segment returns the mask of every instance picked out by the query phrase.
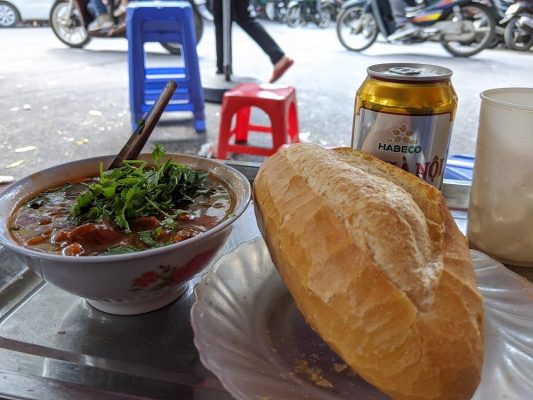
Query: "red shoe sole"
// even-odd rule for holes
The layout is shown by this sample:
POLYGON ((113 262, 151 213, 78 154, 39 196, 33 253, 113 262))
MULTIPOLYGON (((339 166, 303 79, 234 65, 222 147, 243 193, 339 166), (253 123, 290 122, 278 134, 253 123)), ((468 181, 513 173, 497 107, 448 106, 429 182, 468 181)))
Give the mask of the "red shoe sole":
POLYGON ((279 79, 280 79, 283 74, 294 64, 294 60, 293 60, 289 58, 287 60, 276 69, 276 67, 274 70, 271 79, 270 77, 269 83, 273 83, 279 79))

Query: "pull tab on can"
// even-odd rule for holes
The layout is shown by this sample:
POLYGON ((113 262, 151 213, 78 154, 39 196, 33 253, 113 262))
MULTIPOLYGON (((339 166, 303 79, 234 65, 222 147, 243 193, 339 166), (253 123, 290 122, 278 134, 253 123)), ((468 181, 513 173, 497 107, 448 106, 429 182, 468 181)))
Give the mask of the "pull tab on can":
POLYGON ((392 67, 388 69, 391 74, 405 75, 414 76, 412 75, 417 75, 421 73, 421 70, 416 68, 408 67, 392 67))

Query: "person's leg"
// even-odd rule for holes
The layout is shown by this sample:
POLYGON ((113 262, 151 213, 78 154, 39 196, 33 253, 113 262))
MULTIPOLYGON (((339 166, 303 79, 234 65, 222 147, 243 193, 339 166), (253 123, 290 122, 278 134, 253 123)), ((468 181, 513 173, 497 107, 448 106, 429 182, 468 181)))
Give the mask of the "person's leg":
POLYGON ((114 24, 114 23, 108 11, 107 7, 103 4, 102 0, 90 0, 87 5, 90 13, 92 13, 95 18, 88 26, 87 29, 89 31, 95 31, 103 29, 111 28, 114 24))
POLYGON ((387 39, 393 41, 401 39, 413 34, 417 32, 419 28, 409 22, 406 16, 405 9, 407 5, 404 0, 390 0, 391 9, 396 26, 396 30, 392 34, 387 37, 387 39))
POLYGON ((402 26, 406 24, 408 22, 405 11, 406 5, 404 1, 402 0, 390 0, 390 5, 393 17, 397 28, 402 26))
MULTIPOLYGON (((257 21, 255 17, 251 16, 248 9, 250 1, 248 0, 231 0, 232 8, 232 14, 235 20, 238 24, 261 48, 269 57, 271 61, 274 65, 280 61, 285 55, 285 54, 282 50, 261 24, 257 21)), ((216 5, 217 1, 214 2, 216 5)))
POLYGON ((120 0, 120 2, 118 6, 115 10, 113 14, 115 17, 119 17, 125 15, 127 7, 128 1, 129 0, 120 0))
POLYGON ((89 0, 87 3, 87 8, 90 14, 94 17, 107 13, 107 9, 106 7, 101 0, 89 0))
POLYGON ((224 73, 223 68, 223 62, 224 58, 223 49, 223 17, 222 0, 214 0, 213 3, 213 13, 215 29, 216 58, 217 73, 221 74, 224 73))

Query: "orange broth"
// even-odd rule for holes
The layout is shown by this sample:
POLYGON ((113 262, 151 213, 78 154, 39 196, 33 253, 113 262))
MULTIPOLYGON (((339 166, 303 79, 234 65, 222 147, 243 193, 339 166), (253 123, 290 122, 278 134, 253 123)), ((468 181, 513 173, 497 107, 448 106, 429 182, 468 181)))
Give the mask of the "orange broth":
POLYGON ((208 190, 208 195, 203 192, 191 200, 177 204, 175 210, 165 210, 171 213, 181 210, 170 228, 162 223, 164 216, 145 216, 128 220, 132 232, 124 232, 116 224, 108 220, 86 222, 82 224, 69 217, 70 210, 76 202, 76 197, 86 189, 87 185, 94 182, 99 178, 90 178, 79 182, 69 183, 45 191, 23 204, 14 211, 10 219, 10 231, 13 238, 19 245, 47 253, 74 256, 121 254, 153 248, 179 242, 195 236, 216 226, 233 212, 235 204, 234 197, 225 183, 217 177, 209 175, 201 188, 208 190))

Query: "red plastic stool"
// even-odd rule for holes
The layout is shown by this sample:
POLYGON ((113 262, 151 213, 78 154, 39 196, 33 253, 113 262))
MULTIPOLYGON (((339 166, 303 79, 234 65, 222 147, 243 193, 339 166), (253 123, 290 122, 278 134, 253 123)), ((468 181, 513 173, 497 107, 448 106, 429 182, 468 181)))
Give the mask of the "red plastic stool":
POLYGON ((236 86, 226 92, 223 97, 217 155, 218 159, 226 159, 228 152, 269 156, 274 154, 283 144, 298 143, 298 124, 296 94, 294 87, 268 84, 244 83, 236 86), (248 136, 250 131, 272 134, 272 148, 252 146, 247 144, 248 136), (262 110, 269 116, 271 126, 250 124, 251 107, 256 107, 262 110), (236 113, 236 123, 232 130, 232 119, 236 113), (234 144, 229 143, 234 136, 234 144))

